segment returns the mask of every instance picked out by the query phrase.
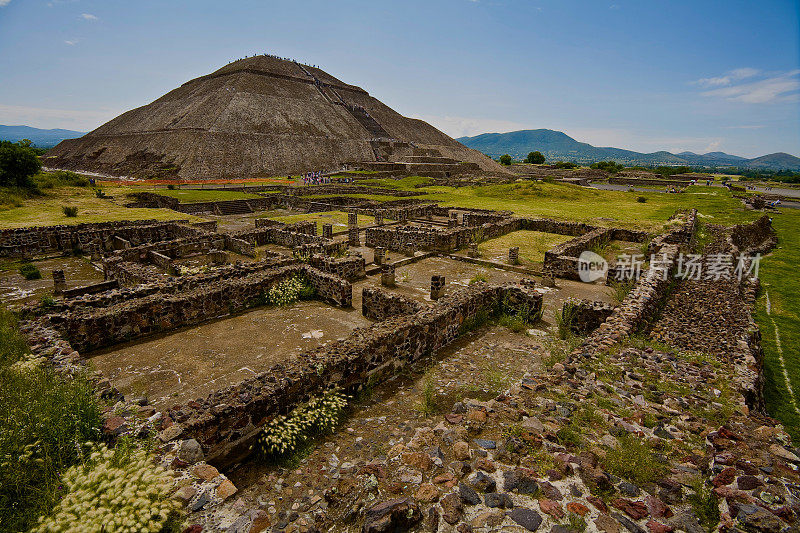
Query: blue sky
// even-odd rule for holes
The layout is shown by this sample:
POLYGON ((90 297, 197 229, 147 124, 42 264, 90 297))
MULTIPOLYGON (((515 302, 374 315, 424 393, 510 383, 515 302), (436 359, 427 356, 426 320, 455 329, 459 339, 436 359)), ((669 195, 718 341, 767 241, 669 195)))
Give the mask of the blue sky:
POLYGON ((453 136, 531 128, 555 128, 591 144, 647 151, 722 151, 750 157, 782 150, 800 156, 800 3, 796 0, 723 1, 683 0, 414 0, 402 1, 358 0, 229 1, 185 0, 0 0, 0 124, 25 124, 38 127, 89 130, 128 109, 148 103, 191 78, 206 74, 241 56, 267 52, 315 64, 344 81, 358 85, 401 113, 426 120, 453 136))

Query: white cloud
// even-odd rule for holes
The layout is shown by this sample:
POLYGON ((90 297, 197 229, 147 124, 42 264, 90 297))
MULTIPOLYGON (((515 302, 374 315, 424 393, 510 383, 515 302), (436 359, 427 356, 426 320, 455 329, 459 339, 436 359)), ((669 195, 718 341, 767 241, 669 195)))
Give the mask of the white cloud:
POLYGON ((100 19, 96 16, 92 14, 88 13, 85 13, 81 14, 81 18, 88 21, 96 21, 100 19))
POLYGON ((72 46, 73 46, 79 42, 78 39, 74 39, 72 40, 64 40, 65 44, 72 46))
POLYGON ((11 0, 0 0, 0 7, 1 7, 5 6, 9 4, 11 0))
POLYGON ((0 124, 21 124, 43 128, 62 128, 86 131, 93 129, 120 114, 123 110, 98 109, 86 110, 57 109, 0 104, 0 124))
POLYGON ((704 78, 692 82, 703 87, 716 87, 727 86, 737 81, 753 77, 759 74, 760 70, 745 67, 745 68, 734 69, 719 77, 704 78))
POLYGON ((436 116, 429 115, 417 117, 433 125, 450 136, 455 138, 465 136, 471 136, 483 133, 496 132, 506 132, 524 129, 530 129, 530 126, 512 121, 466 117, 450 116, 436 116))
POLYGON ((704 96, 721 98, 732 101, 754 104, 793 102, 800 100, 800 69, 783 73, 775 74, 760 80, 737 84, 710 90, 703 92, 704 96))

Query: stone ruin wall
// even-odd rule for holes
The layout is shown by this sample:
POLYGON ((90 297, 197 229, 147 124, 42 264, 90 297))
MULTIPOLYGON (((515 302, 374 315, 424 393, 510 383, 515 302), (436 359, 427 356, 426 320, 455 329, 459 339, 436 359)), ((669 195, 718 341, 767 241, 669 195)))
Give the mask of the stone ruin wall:
POLYGON ((298 274, 304 275, 315 288, 319 299, 345 307, 352 304, 352 287, 349 283, 336 277, 305 265, 290 265, 258 271, 238 278, 221 279, 170 294, 157 292, 135 299, 130 299, 102 308, 81 308, 65 314, 51 314, 48 319, 54 326, 61 330, 74 348, 82 352, 94 350, 155 333, 169 331, 180 327, 198 324, 208 319, 233 314, 261 304, 265 293, 273 286, 298 274))
POLYGON ((600 227, 592 229, 576 238, 557 245, 544 253, 543 275, 575 280, 580 280, 578 269, 579 257, 583 251, 590 250, 595 246, 613 240, 617 240, 629 242, 644 242, 649 236, 647 232, 617 228, 604 228, 600 227))
POLYGON ((572 314, 572 319, 570 327, 573 333, 580 335, 586 335, 597 329, 615 310, 615 306, 599 301, 592 301, 584 299, 577 299, 569 298, 563 305, 562 309, 570 309, 572 314))
POLYGON ((495 238, 525 227, 525 219, 511 218, 506 218, 494 223, 487 223, 480 226, 466 227, 461 226, 445 229, 405 226, 387 228, 377 227, 365 229, 365 244, 369 247, 381 247, 395 251, 422 250, 428 251, 449 252, 466 247, 472 241, 495 238))
MULTIPOLYGON (((602 324, 572 354, 572 358, 583 358, 606 351, 642 329, 656 318, 672 283, 679 253, 692 251, 694 244, 697 225, 697 210, 678 212, 672 220, 680 220, 681 224, 651 241, 650 246, 651 253, 664 255, 668 269, 666 277, 656 269, 650 269, 643 273, 626 298, 602 324)), ((728 355, 734 366, 735 372, 734 380, 743 405, 752 410, 764 411, 763 388, 763 354, 760 331, 753 318, 749 316, 749 326, 736 343, 736 347, 728 355)), ((727 252, 736 257, 742 249, 750 253, 768 251, 775 243, 775 234, 768 216, 762 218, 750 224, 741 224, 731 228, 727 252)), ((740 288, 742 300, 752 309, 758 289, 758 279, 743 279, 740 288)), ((725 328, 725 324, 717 324, 721 328, 725 328)))
POLYGON ((334 258, 321 254, 313 254, 309 260, 309 264, 316 269, 323 271, 351 282, 365 277, 366 264, 364 258, 359 256, 351 256, 340 258, 334 258))
POLYGON ((188 224, 188 220, 164 222, 152 220, 77 224, 0 230, 0 257, 31 257, 51 253, 65 253, 79 250, 83 252, 91 251, 97 242, 105 252, 125 247, 160 241, 164 241, 177 238, 195 236, 205 232, 188 224))
POLYGON ((376 287, 364 287, 362 293, 362 314, 366 317, 375 320, 385 320, 392 317, 414 314, 420 312, 425 306, 421 303, 398 294, 388 292, 376 287))
MULTIPOLYGON (((175 439, 195 438, 202 446, 209 461, 229 462, 248 453, 250 444, 265 423, 332 386, 353 390, 373 380, 392 375, 396 370, 442 348, 460 336, 468 325, 484 312, 490 312, 505 304, 514 308, 523 306, 534 314, 542 308, 542 296, 528 287, 517 285, 494 286, 479 284, 453 292, 430 307, 423 306, 411 314, 392 317, 368 327, 356 329, 346 338, 313 350, 236 385, 214 392, 206 398, 170 408, 163 419, 146 421, 144 425, 160 431, 159 438, 164 442, 175 439)), ((33 355, 44 357, 60 372, 79 372, 86 364, 77 350, 122 342, 137 334, 159 331, 158 324, 168 324, 171 329, 235 311, 228 307, 229 300, 246 309, 253 292, 293 272, 304 271, 322 298, 344 306, 351 305, 352 288, 348 282, 305 265, 296 265, 263 272, 254 279, 244 279, 232 284, 222 280, 203 285, 204 290, 162 294, 153 286, 141 288, 139 298, 123 298, 121 303, 109 308, 100 305, 104 300, 119 301, 112 295, 93 295, 61 303, 61 312, 22 322, 21 329, 28 336, 33 355), (135 324, 130 328, 124 326, 144 310, 151 325, 135 324)), ((113 384, 96 376, 98 394, 113 394, 113 384)), ((116 427, 129 428, 143 425, 142 421, 129 416, 116 427)), ((368 313, 378 313, 381 304, 375 304, 368 313)), ((197 288, 199 281, 195 279, 185 285, 197 288)), ((127 289, 108 292, 124 295, 127 289)))
POLYGON ((229 462, 248 453, 250 444, 263 426, 276 416, 283 414, 327 388, 338 387, 351 391, 371 380, 378 380, 393 374, 400 368, 444 347, 464 333, 463 325, 482 313, 496 308, 508 294, 513 294, 513 300, 526 302, 530 309, 541 309, 541 295, 519 286, 480 286, 465 288, 442 299, 433 306, 412 315, 393 317, 365 328, 357 328, 346 338, 303 354, 291 362, 277 364, 271 369, 241 383, 216 392, 204 399, 171 409, 166 417, 173 423, 167 430, 169 438, 194 438, 200 442, 208 459, 229 462))
POLYGON ((611 176, 608 181, 611 184, 615 184, 635 186, 656 186, 660 187, 665 186, 676 186, 680 188, 690 185, 691 180, 685 179, 681 180, 677 179, 665 179, 653 178, 637 177, 611 176))

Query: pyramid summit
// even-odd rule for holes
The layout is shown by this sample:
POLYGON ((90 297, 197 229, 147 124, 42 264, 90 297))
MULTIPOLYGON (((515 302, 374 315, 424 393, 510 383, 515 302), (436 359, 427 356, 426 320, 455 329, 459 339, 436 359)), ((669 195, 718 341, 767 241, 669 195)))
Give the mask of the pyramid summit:
POLYGON ((143 178, 206 179, 257 177, 293 174, 316 170, 336 170, 347 164, 370 170, 403 170, 403 163, 409 171, 424 171, 446 175, 463 172, 502 171, 491 159, 461 144, 422 120, 404 117, 379 101, 362 88, 348 84, 317 68, 268 55, 261 55, 234 61, 210 74, 189 81, 149 104, 124 113, 82 137, 63 141, 47 154, 46 164, 51 167, 96 172, 109 175, 143 178))

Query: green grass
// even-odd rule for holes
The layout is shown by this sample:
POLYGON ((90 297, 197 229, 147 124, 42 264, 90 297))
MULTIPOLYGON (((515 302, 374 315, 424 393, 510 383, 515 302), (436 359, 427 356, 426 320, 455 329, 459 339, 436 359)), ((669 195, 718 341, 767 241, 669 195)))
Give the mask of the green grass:
POLYGON ((526 182, 478 187, 429 187, 421 190, 430 193, 417 199, 439 201, 443 206, 479 208, 514 211, 517 215, 546 217, 564 220, 576 220, 609 226, 613 225, 658 230, 676 210, 696 207, 705 221, 721 224, 732 224, 754 220, 758 214, 748 210, 725 189, 699 186, 689 187, 686 193, 678 194, 648 193, 600 190, 559 183, 526 182), (635 199, 641 195, 648 199, 647 203, 640 203, 635 199))
POLYGON ((482 258, 506 263, 508 259, 508 250, 512 247, 519 247, 519 258, 521 264, 526 265, 533 263, 542 263, 544 259, 544 253, 555 245, 569 240, 574 237, 535 231, 519 230, 491 240, 485 241, 478 246, 479 253, 482 258))
MULTIPOLYGON (((314 200, 337 198, 344 196, 351 198, 355 198, 368 200, 383 201, 408 200, 408 197, 400 197, 388 195, 376 194, 326 194, 322 195, 312 195, 302 196, 303 199, 314 200)), ((414 199, 425 198, 424 196, 415 196, 414 199)))
MULTIPOLYGON (((0 229, 96 222, 151 219, 162 220, 174 220, 178 219, 203 220, 200 218, 166 209, 128 208, 113 201, 97 198, 93 190, 87 187, 59 187, 44 190, 44 194, 26 197, 16 196, 20 205, 0 204, 0 229), (63 205, 78 207, 77 217, 66 217, 62 210, 63 205)), ((14 195, 14 191, 0 187, 0 200, 4 193, 14 195)), ((121 192, 130 188, 114 188, 113 193, 121 192)), ((110 186, 107 191, 112 194, 110 186)))
MULTIPOLYGON (((333 230, 335 232, 347 229, 348 219, 348 213, 341 211, 328 211, 326 212, 319 212, 304 214, 277 216, 268 216, 262 217, 286 223, 294 223, 306 221, 315 221, 317 224, 317 231, 320 236, 322 233, 322 226, 327 223, 334 225, 333 230)), ((358 214, 358 223, 359 227, 369 226, 374 224, 374 217, 358 214)))
POLYGON ((646 442, 633 435, 624 435, 620 439, 620 444, 615 448, 609 450, 604 460, 606 468, 615 475, 640 485, 649 482, 656 482, 662 479, 665 473, 665 467, 655 459, 652 449, 646 442))
POLYGON ((360 185, 374 186, 378 187, 405 190, 414 190, 421 186, 427 185, 434 182, 433 178, 420 176, 410 176, 400 179, 390 179, 392 178, 377 179, 359 180, 357 184, 360 185))
POLYGON ((182 203, 194 203, 218 201, 231 200, 250 199, 259 198, 260 196, 255 194, 221 189, 177 189, 173 190, 165 189, 157 189, 152 191, 157 194, 178 199, 182 203))
POLYGON ((773 227, 777 230, 779 242, 773 252, 761 260, 759 276, 762 283, 761 295, 758 301, 755 318, 760 327, 765 355, 765 398, 769 414, 781 421, 795 440, 800 438, 800 417, 793 407, 784 377, 776 335, 776 328, 789 381, 796 395, 800 395, 800 310, 800 281, 797 276, 797 266, 800 262, 800 234, 797 230, 800 225, 800 211, 785 208, 782 213, 773 217, 773 227), (767 314, 767 294, 771 305, 771 314, 767 314))
POLYGON ((95 397, 90 383, 81 377, 63 379, 48 368, 29 364, 18 366, 29 352, 25 339, 19 332, 15 317, 8 310, 0 309, 0 427, 0 529, 7 531, 25 531, 35 524, 39 516, 48 513, 58 501, 60 494, 60 476, 67 468, 80 460, 80 444, 100 438, 101 409, 95 397))

